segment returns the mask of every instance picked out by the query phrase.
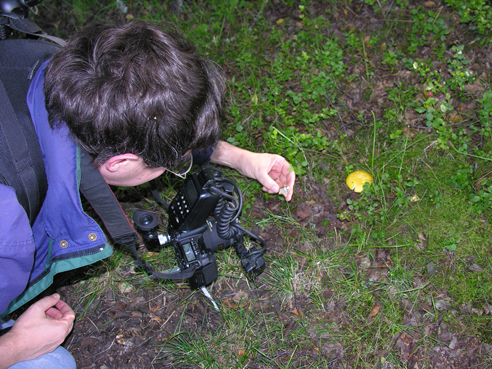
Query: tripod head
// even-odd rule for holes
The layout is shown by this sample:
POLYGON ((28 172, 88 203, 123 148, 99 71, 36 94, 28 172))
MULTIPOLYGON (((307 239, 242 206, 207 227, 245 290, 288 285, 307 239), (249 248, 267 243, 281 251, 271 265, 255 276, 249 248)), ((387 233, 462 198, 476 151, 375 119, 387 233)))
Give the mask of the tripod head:
POLYGON ((42 2, 42 0, 0 0, 0 41, 7 39, 7 37, 12 35, 12 31, 14 30, 39 37, 42 31, 36 23, 28 18, 29 9, 35 13, 37 12, 36 6, 42 2))

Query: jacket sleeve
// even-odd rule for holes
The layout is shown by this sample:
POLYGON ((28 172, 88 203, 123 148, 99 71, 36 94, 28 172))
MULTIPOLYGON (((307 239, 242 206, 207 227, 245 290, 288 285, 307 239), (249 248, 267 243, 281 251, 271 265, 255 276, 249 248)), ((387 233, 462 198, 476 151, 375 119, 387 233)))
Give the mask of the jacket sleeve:
POLYGON ((0 184, 0 315, 5 311, 13 299, 14 299, 24 291, 27 285, 34 261, 35 246, 31 228, 26 214, 23 208, 18 202, 13 188, 0 184))

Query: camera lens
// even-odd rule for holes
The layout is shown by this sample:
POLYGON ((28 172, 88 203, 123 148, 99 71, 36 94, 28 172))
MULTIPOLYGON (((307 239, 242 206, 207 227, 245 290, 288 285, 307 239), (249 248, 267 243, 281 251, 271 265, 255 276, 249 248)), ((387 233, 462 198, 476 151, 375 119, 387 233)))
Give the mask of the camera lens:
POLYGON ((142 217, 141 220, 142 225, 147 225, 147 226, 152 223, 152 217, 151 217, 147 215, 146 215, 142 217))
POLYGON ((158 225, 158 219, 156 215, 151 213, 147 211, 138 211, 134 213, 133 218, 136 227, 143 231, 150 231, 157 227, 158 225))
POLYGON ((138 211, 134 213, 133 218, 136 228, 140 230, 142 237, 145 242, 147 249, 150 251, 156 250, 160 245, 158 238, 157 230, 158 222, 158 217, 154 214, 147 211, 138 211))

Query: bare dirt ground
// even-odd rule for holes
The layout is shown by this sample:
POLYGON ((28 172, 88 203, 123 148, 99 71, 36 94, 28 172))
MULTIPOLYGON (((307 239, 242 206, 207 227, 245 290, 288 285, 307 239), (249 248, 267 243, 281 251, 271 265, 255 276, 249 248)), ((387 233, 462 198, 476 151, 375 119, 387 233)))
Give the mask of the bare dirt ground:
MULTIPOLYGON (((221 314, 215 311, 201 293, 192 294, 185 283, 181 283, 182 288, 171 293, 165 288, 157 288, 149 285, 136 288, 108 288, 77 320, 74 328, 65 345, 75 357, 80 369, 168 368, 173 366, 171 358, 162 356, 160 348, 176 331, 177 327, 190 332, 197 332, 204 328, 214 332, 222 323, 221 314)), ((408 301, 403 307, 406 312, 404 324, 409 327, 420 327, 420 334, 415 329, 395 336, 393 340, 393 348, 398 348, 402 362, 409 368, 418 368, 424 355, 429 366, 435 368, 485 368, 479 359, 490 347, 479 340, 450 332, 444 323, 430 319, 424 312, 431 307, 421 306, 415 307, 408 301), (433 350, 420 344, 421 337, 432 332, 436 333, 443 345, 433 350)), ((326 238, 328 231, 347 228, 348 224, 337 219, 338 210, 343 211, 343 201, 338 204, 331 203, 322 184, 316 183, 307 175, 303 179, 303 184, 297 183, 294 216, 303 226, 314 226, 323 248, 331 249, 344 240, 326 238), (330 229, 324 226, 329 219, 330 229)), ((377 116, 383 108, 382 103, 387 93, 385 89, 399 79, 406 79, 406 83, 411 84, 410 76, 403 74, 379 79, 379 85, 374 88, 368 101, 361 98, 369 87, 362 83, 347 87, 342 94, 346 101, 345 128, 348 135, 354 134, 358 129, 350 123, 358 113, 367 114, 373 110, 377 116)), ((237 294, 256 299, 258 308, 264 313, 279 313, 279 320, 282 316, 280 303, 271 292, 261 288, 252 290, 246 282, 234 281, 234 289, 228 278, 219 278, 211 293, 219 300, 233 299, 237 294)), ((343 33, 340 29, 348 24, 359 29, 374 30, 381 26, 380 15, 373 14, 367 6, 355 1, 353 6, 331 19, 333 32, 343 38, 343 33)), ((80 312, 84 311, 87 291, 83 287, 83 272, 77 275, 63 276, 58 291, 69 304, 80 312), (67 283, 76 279, 77 283, 67 283)), ((282 254, 283 234, 296 239, 299 229, 293 226, 282 233, 275 226, 267 225, 259 235, 267 242, 269 255, 282 254)), ((56 30, 64 38, 74 31, 69 19, 59 22, 59 13, 66 5, 61 6, 54 15, 44 14, 44 21, 36 19, 49 34, 56 30)), ((375 260, 356 260, 358 264, 370 263, 371 277, 376 280, 382 279, 388 271, 386 267, 391 258, 391 250, 380 249, 375 260)), ((265 9, 265 16, 274 24, 279 17, 296 20, 296 7, 288 7, 277 1, 271 1, 265 9)), ((267 209, 274 214, 281 215, 278 198, 267 200, 258 196, 253 206, 252 217, 259 220, 267 209)), ((318 352, 333 359, 333 367, 346 367, 343 348, 327 345, 318 352)), ((480 60, 485 61, 492 56, 488 50, 477 50, 472 67, 480 75, 491 71, 480 60)), ((334 305, 325 318, 327 322, 344 320, 344 304, 334 305)), ((295 302, 297 307, 304 311, 309 310, 312 302, 301 295, 295 302)), ((326 5, 321 1, 313 5, 312 12, 322 14, 326 5)), ((106 18, 124 20, 124 15, 109 10, 106 18)), ((127 208, 143 207, 143 195, 141 203, 122 203, 127 208)), ((415 129, 419 129, 417 117, 408 117, 415 129)), ((453 36, 462 43, 466 33, 457 33, 453 36)), ((136 272, 131 266, 122 272, 132 275, 136 272)), ((251 364, 247 368, 264 368, 260 365, 251 364)), ((375 72, 381 77, 385 74, 382 69, 375 72)), ((326 298, 330 298, 330 290, 326 289, 326 298)), ((361 65, 352 65, 351 69, 361 68, 361 65)), ((444 295, 441 302, 445 307, 446 299, 444 295)), ((286 321, 286 330, 292 328, 286 321)), ((347 190, 347 196, 355 196, 347 190)))

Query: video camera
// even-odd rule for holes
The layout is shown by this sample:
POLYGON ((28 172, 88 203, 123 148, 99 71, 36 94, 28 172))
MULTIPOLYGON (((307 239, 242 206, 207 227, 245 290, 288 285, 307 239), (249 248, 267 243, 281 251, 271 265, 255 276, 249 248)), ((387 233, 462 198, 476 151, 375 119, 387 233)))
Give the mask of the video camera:
POLYGON ((200 171, 191 174, 167 208, 168 216, 167 234, 157 234, 158 220, 156 215, 147 211, 138 211, 134 213, 133 220, 137 229, 141 233, 148 250, 154 250, 162 245, 172 244, 174 248, 178 267, 168 272, 169 279, 179 279, 183 275, 187 275, 188 283, 192 289, 204 287, 216 280, 218 276, 216 252, 227 248, 233 245, 248 279, 253 280, 265 269, 265 262, 262 256, 266 250, 266 244, 261 238, 251 233, 239 225, 238 218, 241 212, 243 201, 240 189, 233 181, 223 178, 220 170, 209 165, 205 165, 200 171), (254 246, 249 249, 245 248, 244 239, 245 235, 262 247, 258 249, 254 246))

